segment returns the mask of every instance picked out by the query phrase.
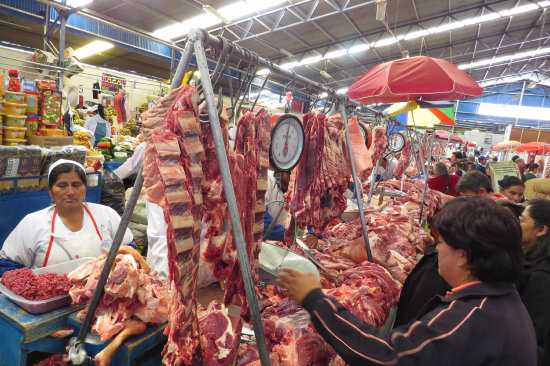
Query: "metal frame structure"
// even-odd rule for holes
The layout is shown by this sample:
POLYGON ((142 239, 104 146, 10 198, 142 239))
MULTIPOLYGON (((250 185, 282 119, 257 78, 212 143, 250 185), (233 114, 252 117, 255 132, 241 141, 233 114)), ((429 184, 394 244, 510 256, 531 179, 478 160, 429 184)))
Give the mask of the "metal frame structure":
MULTIPOLYGON (((251 65, 267 67, 275 74, 302 85, 312 91, 328 93, 340 107, 340 112, 344 121, 346 138, 354 182, 359 182, 356 172, 348 127, 346 112, 346 105, 350 104, 378 114, 378 112, 351 100, 346 96, 338 94, 333 90, 274 65, 271 61, 263 58, 234 44, 228 50, 223 46, 228 44, 224 39, 210 35, 206 31, 199 29, 193 29, 182 55, 171 84, 171 90, 181 85, 184 76, 189 67, 192 56, 196 58, 201 76, 202 88, 206 102, 209 117, 225 195, 236 244, 239 263, 245 263, 241 267, 242 277, 262 366, 269 366, 269 357, 250 267, 248 266, 249 260, 241 224, 231 175, 222 135, 216 103, 205 51, 205 47, 221 51, 225 49, 229 56, 247 62, 251 65)), ((77 365, 86 363, 89 359, 83 345, 84 339, 90 327, 97 306, 104 292, 104 287, 116 256, 143 183, 142 168, 140 168, 135 184, 118 228, 110 251, 91 301, 81 329, 77 337, 71 339, 70 344, 69 357, 72 363, 77 365)), ((373 261, 369 243, 360 189, 354 189, 358 205, 366 248, 369 260, 373 261)))
MULTIPOLYGON (((466 25, 469 31, 478 30, 474 39, 461 40, 456 38, 457 30, 446 31, 451 42, 432 41, 434 36, 427 34, 418 39, 421 44, 420 53, 429 54, 435 57, 453 59, 457 57, 473 61, 483 54, 490 58, 497 56, 504 50, 545 47, 550 41, 547 16, 548 8, 535 9, 531 24, 518 26, 513 21, 517 16, 512 13, 503 15, 498 12, 503 0, 487 0, 482 3, 453 11, 449 0, 448 12, 435 16, 423 17, 420 3, 416 0, 409 0, 415 19, 392 28, 386 19, 384 29, 364 33, 352 17, 352 12, 370 5, 375 6, 376 1, 335 0, 291 0, 285 4, 268 11, 257 12, 249 17, 213 28, 209 33, 221 36, 227 35, 237 43, 254 40, 276 52, 274 63, 288 57, 297 61, 303 59, 305 55, 324 56, 330 51, 343 50, 352 46, 358 41, 370 43, 385 39, 385 36, 402 35, 412 31, 425 31, 431 26, 444 25, 449 21, 463 20, 473 16, 488 16, 497 15, 503 30, 487 34, 481 31, 484 23, 466 25), (293 54, 270 41, 266 36, 273 32, 283 33, 302 47, 304 51, 293 54), (314 27, 329 41, 320 45, 313 45, 295 30, 306 24, 314 27), (341 19, 354 31, 352 35, 345 37, 335 37, 326 25, 327 19, 341 19)), ((125 37, 100 34, 98 30, 81 29, 72 25, 66 25, 72 31, 116 42, 119 46, 170 60, 177 58, 183 49, 177 45, 187 38, 169 42, 154 37, 147 31, 85 8, 74 8, 49 0, 36 0, 41 4, 61 10, 71 11, 85 18, 110 27, 117 32, 140 38, 139 44, 125 42, 125 37), (143 45, 141 41, 155 41, 159 46, 168 47, 176 52, 158 52, 143 45)), ((501 78, 510 73, 520 74, 528 70, 532 73, 538 71, 543 75, 548 72, 548 61, 546 56, 535 56, 472 68, 483 80, 501 78)), ((336 74, 328 86, 340 87, 354 80, 359 73, 383 59, 378 46, 368 49, 375 57, 364 63, 357 55, 348 54, 350 61, 345 67, 338 67, 333 60, 326 60, 326 65, 336 74)), ((122 2, 133 5, 138 9, 172 24, 178 21, 170 15, 156 9, 139 0, 126 0, 122 2)), ((17 6, 0 4, 0 8, 19 13, 23 16, 44 19, 46 24, 53 22, 47 10, 42 18, 34 13, 21 10, 17 6)), ((409 41, 400 39, 391 53, 396 55, 398 50, 412 45, 409 41)), ((191 5, 202 11, 203 3, 197 0, 185 0, 191 5)), ((522 3, 515 1, 511 7, 527 4, 537 4, 538 0, 526 0, 522 3)), ((319 65, 305 65, 305 72, 319 71, 319 65)))
MULTIPOLYGON (((196 58, 201 76, 201 80, 211 126, 212 133, 221 173, 223 185, 238 253, 239 263, 244 263, 241 268, 245 291, 248 302, 261 362, 263 366, 269 365, 269 358, 251 273, 247 252, 241 225, 230 172, 214 97, 214 93, 207 64, 205 46, 219 50, 224 50, 227 41, 221 38, 210 35, 205 30, 193 29, 190 34, 188 41, 172 82, 172 87, 180 85, 184 75, 188 68, 193 52, 196 58)), ((302 85, 312 91, 325 92, 340 104, 340 112, 344 121, 346 137, 348 146, 353 177, 355 182, 359 182, 355 168, 346 115, 346 103, 366 108, 358 103, 352 103, 347 96, 339 95, 333 90, 274 65, 272 62, 234 44, 230 44, 228 56, 247 62, 252 66, 269 68, 270 72, 284 78, 290 79, 294 83, 302 85)), ((356 188, 355 193, 359 209, 365 243, 369 259, 372 260, 363 208, 361 201, 360 190, 356 188)))

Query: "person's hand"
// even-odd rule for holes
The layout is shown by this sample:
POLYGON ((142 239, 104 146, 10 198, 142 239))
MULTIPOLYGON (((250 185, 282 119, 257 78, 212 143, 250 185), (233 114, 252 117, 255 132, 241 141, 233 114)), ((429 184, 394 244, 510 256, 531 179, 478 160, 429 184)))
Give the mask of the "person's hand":
POLYGON ((317 288, 321 288, 320 283, 314 273, 304 273, 284 267, 278 275, 277 284, 285 289, 284 293, 300 304, 301 304, 308 293, 317 288))

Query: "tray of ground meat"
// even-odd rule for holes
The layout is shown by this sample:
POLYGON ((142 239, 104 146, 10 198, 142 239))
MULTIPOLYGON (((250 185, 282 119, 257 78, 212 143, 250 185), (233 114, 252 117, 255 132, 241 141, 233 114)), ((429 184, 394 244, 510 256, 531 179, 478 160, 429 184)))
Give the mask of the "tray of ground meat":
POLYGON ((76 268, 81 264, 90 258, 81 258, 81 259, 64 263, 59 265, 32 270, 25 268, 18 269, 6 272, 2 277, 0 283, 0 291, 9 299, 30 313, 35 314, 42 313, 68 305, 72 302, 68 293, 72 286, 71 282, 67 278, 66 274, 76 268))

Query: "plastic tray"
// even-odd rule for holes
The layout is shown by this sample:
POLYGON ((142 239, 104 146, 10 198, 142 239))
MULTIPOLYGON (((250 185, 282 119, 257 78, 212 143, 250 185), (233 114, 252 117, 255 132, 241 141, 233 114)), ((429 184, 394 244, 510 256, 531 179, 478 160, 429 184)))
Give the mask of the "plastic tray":
MULTIPOLYGON (((71 299, 69 294, 54 297, 44 300, 33 301, 27 299, 12 292, 0 283, 0 291, 10 300, 31 314, 38 314, 53 310, 71 304, 71 299)), ((70 272, 79 266, 91 259, 91 257, 78 258, 79 259, 33 270, 34 274, 49 273, 53 273, 62 274, 70 272)))

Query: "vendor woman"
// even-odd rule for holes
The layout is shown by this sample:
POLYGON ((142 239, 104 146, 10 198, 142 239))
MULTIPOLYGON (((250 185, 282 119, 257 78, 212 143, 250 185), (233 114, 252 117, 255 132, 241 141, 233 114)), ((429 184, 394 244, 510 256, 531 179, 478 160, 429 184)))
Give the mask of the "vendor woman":
MULTIPOLYGON (((0 253, 0 258, 9 260, 30 268, 38 268, 52 265, 83 257, 91 257, 99 255, 109 249, 110 244, 108 239, 114 238, 121 219, 119 215, 111 208, 100 204, 84 203, 87 186, 86 174, 83 166, 77 162, 61 159, 51 165, 48 174, 48 190, 52 200, 52 206, 27 215, 21 221, 6 239, 0 253)), ((127 228, 121 245, 129 244, 134 239, 131 233, 127 228)))
POLYGON ((110 123, 105 120, 104 108, 101 104, 92 106, 88 110, 89 116, 85 122, 85 128, 92 132, 92 137, 90 140, 91 145, 94 146, 104 138, 107 137, 111 137, 111 127, 110 123))

